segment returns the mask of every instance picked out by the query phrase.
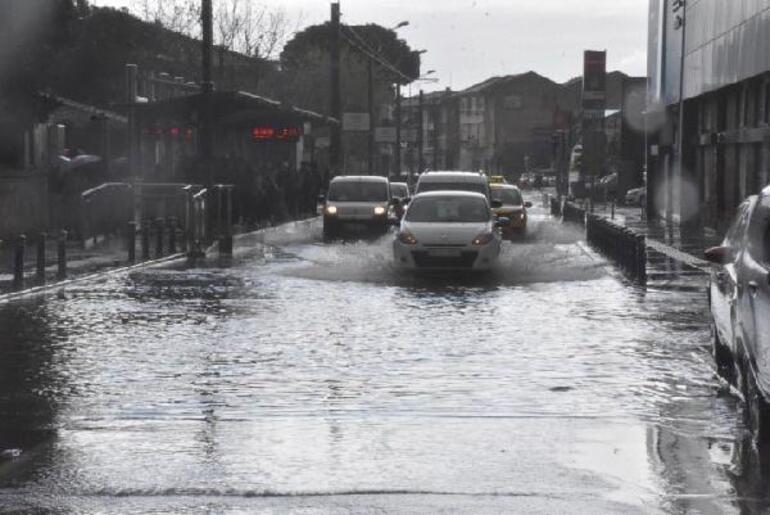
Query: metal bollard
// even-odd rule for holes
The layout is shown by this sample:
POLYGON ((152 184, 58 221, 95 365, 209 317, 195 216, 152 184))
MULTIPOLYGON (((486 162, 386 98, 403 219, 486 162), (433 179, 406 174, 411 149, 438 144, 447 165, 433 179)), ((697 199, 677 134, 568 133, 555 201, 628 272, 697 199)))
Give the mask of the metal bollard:
POLYGON ((135 222, 132 221, 128 223, 127 240, 128 259, 129 263, 134 264, 136 261, 136 238, 137 228, 135 222))
POLYGON ((141 234, 142 260, 146 261, 150 259, 150 226, 149 221, 146 220, 142 222, 141 234))
POLYGON ((161 218, 157 218, 155 222, 156 238, 156 252, 155 254, 158 259, 163 257, 163 249, 164 227, 164 220, 161 218))
POLYGON ((39 236, 37 243, 36 276, 39 282, 45 282, 46 276, 46 256, 47 234, 43 232, 39 236))
POLYGON ((67 261, 66 252, 66 245, 68 234, 67 230, 62 230, 59 235, 57 246, 57 263, 58 267, 57 274, 58 279, 62 280, 66 278, 67 274, 66 259, 67 261))
POLYGON ((647 253, 646 236, 642 235, 636 235, 637 243, 637 255, 638 271, 637 278, 639 283, 643 285, 647 285, 647 272, 646 268, 647 262, 647 253))
POLYGON ((24 288, 24 263, 25 257, 26 235, 20 234, 17 239, 14 255, 13 280, 13 287, 18 290, 24 288))
POLYGON ((171 217, 168 222, 169 240, 169 254, 177 254, 177 241, 176 243, 177 235, 177 231, 178 225, 176 217, 171 217))

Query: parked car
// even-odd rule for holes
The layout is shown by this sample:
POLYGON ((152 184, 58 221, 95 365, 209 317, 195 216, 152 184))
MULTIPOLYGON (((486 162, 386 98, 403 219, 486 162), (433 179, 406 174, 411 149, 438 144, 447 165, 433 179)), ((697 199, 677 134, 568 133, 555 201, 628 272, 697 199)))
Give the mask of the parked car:
POLYGON ((374 176, 341 176, 333 179, 330 184, 326 197, 321 199, 323 203, 323 235, 325 240, 346 236, 369 234, 382 235, 389 230, 388 211, 391 202, 390 185, 387 178, 374 176))
POLYGON ((626 193, 624 200, 625 204, 635 206, 643 206, 646 202, 646 187, 643 187, 630 190, 626 193))
POLYGON ((505 184, 491 184, 491 193, 493 201, 499 202, 499 207, 493 208, 493 212, 500 218, 508 219, 508 223, 500 225, 501 232, 504 239, 511 240, 524 236, 526 233, 528 218, 527 213, 527 208, 533 207, 530 202, 525 202, 520 191, 516 186, 505 184))
POLYGON ((480 173, 472 172, 450 171, 425 172, 419 177, 415 192, 417 194, 433 191, 464 191, 480 193, 484 195, 491 204, 491 198, 489 182, 486 176, 480 173))
POLYGON ((712 270, 709 287, 709 302, 713 323, 713 354, 718 371, 742 392, 747 408, 748 421, 758 443, 770 444, 770 186, 759 195, 751 197, 742 204, 721 246, 708 249, 705 254, 707 260, 715 264, 712 270))
POLYGON ((508 222, 503 219, 497 220, 491 212, 487 197, 481 193, 445 190, 417 194, 409 205, 393 244, 394 260, 397 267, 410 270, 490 270, 498 260, 501 243, 501 235, 495 225, 508 222))

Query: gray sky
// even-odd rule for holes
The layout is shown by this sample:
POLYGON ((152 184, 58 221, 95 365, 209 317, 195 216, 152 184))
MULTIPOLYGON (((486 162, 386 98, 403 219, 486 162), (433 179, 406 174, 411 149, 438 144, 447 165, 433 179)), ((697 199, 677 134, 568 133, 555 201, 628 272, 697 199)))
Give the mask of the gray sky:
MULTIPOLYGON (((343 21, 350 24, 375 23, 391 27, 403 20, 409 20, 410 26, 400 29, 399 33, 413 48, 429 50, 423 57, 423 71, 434 69, 441 83, 425 85, 425 89, 449 87, 460 89, 492 76, 523 72, 533 70, 560 82, 582 74, 582 49, 608 50, 608 68, 619 69, 632 75, 646 75, 646 38, 648 9, 646 0, 341 0, 343 21)), ((329 0, 283 0, 275 3, 284 7, 291 16, 302 17, 305 25, 323 22, 329 17, 329 0)), ((126 6, 131 0, 92 0, 95 5, 126 6)))

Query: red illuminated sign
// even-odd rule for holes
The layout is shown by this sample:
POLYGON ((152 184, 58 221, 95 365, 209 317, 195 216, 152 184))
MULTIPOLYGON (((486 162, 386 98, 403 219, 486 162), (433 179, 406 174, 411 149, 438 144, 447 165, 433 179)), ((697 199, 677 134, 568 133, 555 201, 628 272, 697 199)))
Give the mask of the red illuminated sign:
POLYGON ((293 126, 291 127, 283 127, 261 126, 260 127, 256 127, 251 130, 252 139, 259 141, 296 141, 302 136, 302 128, 293 126))

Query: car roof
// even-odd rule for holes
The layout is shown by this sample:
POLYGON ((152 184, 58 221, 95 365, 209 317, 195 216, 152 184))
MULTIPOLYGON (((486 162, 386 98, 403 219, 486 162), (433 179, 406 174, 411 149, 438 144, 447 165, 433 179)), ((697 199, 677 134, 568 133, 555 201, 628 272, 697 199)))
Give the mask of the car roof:
POLYGON ((456 190, 438 190, 435 191, 420 193, 413 198, 415 199, 437 197, 455 197, 478 198, 487 201, 487 196, 481 193, 475 192, 464 191, 456 190))
POLYGON ((515 185, 514 185, 507 183, 491 183, 490 186, 491 189, 503 189, 514 190, 519 191, 519 188, 515 185))
POLYGON ((459 182, 487 182, 486 176, 476 172, 452 171, 433 171, 424 173, 419 177, 419 182, 424 182, 441 181, 449 179, 459 182))
POLYGON ((338 176, 333 178, 331 182, 385 182, 385 183, 389 182, 387 178, 379 176, 338 176))

